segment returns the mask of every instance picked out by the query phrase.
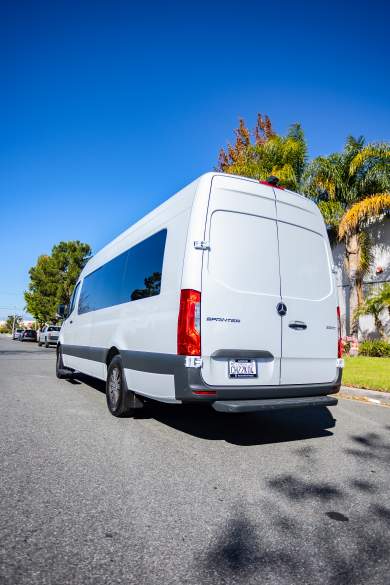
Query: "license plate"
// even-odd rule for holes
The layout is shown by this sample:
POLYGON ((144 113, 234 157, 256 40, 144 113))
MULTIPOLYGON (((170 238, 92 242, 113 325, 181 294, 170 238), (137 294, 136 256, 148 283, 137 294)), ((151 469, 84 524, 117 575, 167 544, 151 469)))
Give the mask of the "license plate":
POLYGON ((234 360, 229 360, 229 378, 252 378, 257 377, 257 365, 255 360, 243 359, 238 359, 234 360))

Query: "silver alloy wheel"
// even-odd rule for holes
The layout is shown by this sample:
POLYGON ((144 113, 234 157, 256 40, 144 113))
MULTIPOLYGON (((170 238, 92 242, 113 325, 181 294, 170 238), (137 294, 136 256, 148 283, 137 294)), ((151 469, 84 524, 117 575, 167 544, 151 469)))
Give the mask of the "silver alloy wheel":
POLYGON ((120 398, 121 382, 121 377, 120 372, 118 368, 113 368, 110 377, 108 386, 108 390, 111 404, 116 407, 118 403, 120 398))

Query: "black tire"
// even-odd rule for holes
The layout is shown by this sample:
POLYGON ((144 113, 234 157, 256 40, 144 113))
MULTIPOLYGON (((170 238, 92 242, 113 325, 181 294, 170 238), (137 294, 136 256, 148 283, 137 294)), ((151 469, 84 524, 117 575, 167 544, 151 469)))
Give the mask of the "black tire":
POLYGON ((106 396, 108 408, 112 415, 118 417, 128 417, 133 416, 135 410, 133 406, 135 396, 133 392, 128 389, 123 369, 122 361, 120 356, 116 354, 109 365, 107 374, 106 389, 106 396))
POLYGON ((56 366, 56 377, 60 379, 68 379, 72 377, 73 373, 70 369, 65 368, 63 363, 62 352, 60 345, 57 349, 56 366))
POLYGON ((42 344, 39 340, 38 342, 38 346, 41 347, 42 345, 42 344))

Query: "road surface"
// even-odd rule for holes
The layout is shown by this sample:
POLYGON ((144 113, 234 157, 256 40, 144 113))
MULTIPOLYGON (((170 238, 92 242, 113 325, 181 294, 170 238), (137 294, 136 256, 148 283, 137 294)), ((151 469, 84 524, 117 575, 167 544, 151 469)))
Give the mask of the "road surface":
POLYGON ((390 408, 342 400, 337 407, 244 415, 219 414, 209 409, 193 409, 167 405, 153 406, 138 419, 116 419, 108 413, 102 384, 90 378, 79 381, 56 380, 54 373, 55 349, 38 348, 34 343, 20 343, 0 335, 0 581, 1 585, 120 584, 246 584, 379 584, 390 583, 390 408))

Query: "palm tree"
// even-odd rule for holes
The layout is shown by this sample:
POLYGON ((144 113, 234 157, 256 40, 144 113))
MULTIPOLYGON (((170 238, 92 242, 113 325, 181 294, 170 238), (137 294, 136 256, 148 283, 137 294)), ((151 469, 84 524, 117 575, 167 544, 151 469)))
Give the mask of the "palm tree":
POLYGON ((306 162, 307 152, 307 146, 301 126, 297 123, 291 126, 286 136, 276 134, 268 117, 258 114, 257 123, 253 133, 246 127, 244 120, 240 118, 239 127, 235 130, 236 140, 234 145, 228 144, 226 151, 222 148, 219 154, 219 160, 217 169, 223 172, 264 180, 272 175, 277 176, 283 186, 296 190, 299 189, 306 162))
POLYGON ((385 332, 383 324, 380 315, 385 308, 390 306, 386 302, 381 293, 373 295, 368 298, 356 309, 355 314, 355 319, 357 319, 362 315, 372 315, 374 319, 375 326, 381 338, 384 339, 385 337, 385 332))
POLYGON ((332 233, 341 241, 345 242, 345 263, 351 286, 351 295, 350 299, 353 317, 352 334, 357 334, 359 310, 364 301, 363 290, 363 278, 369 269, 372 261, 371 246, 368 227, 382 218, 390 209, 390 145, 386 143, 378 143, 366 144, 363 137, 356 138, 348 137, 343 152, 331 154, 327 157, 318 157, 309 164, 304 177, 306 194, 316 200, 332 233))

